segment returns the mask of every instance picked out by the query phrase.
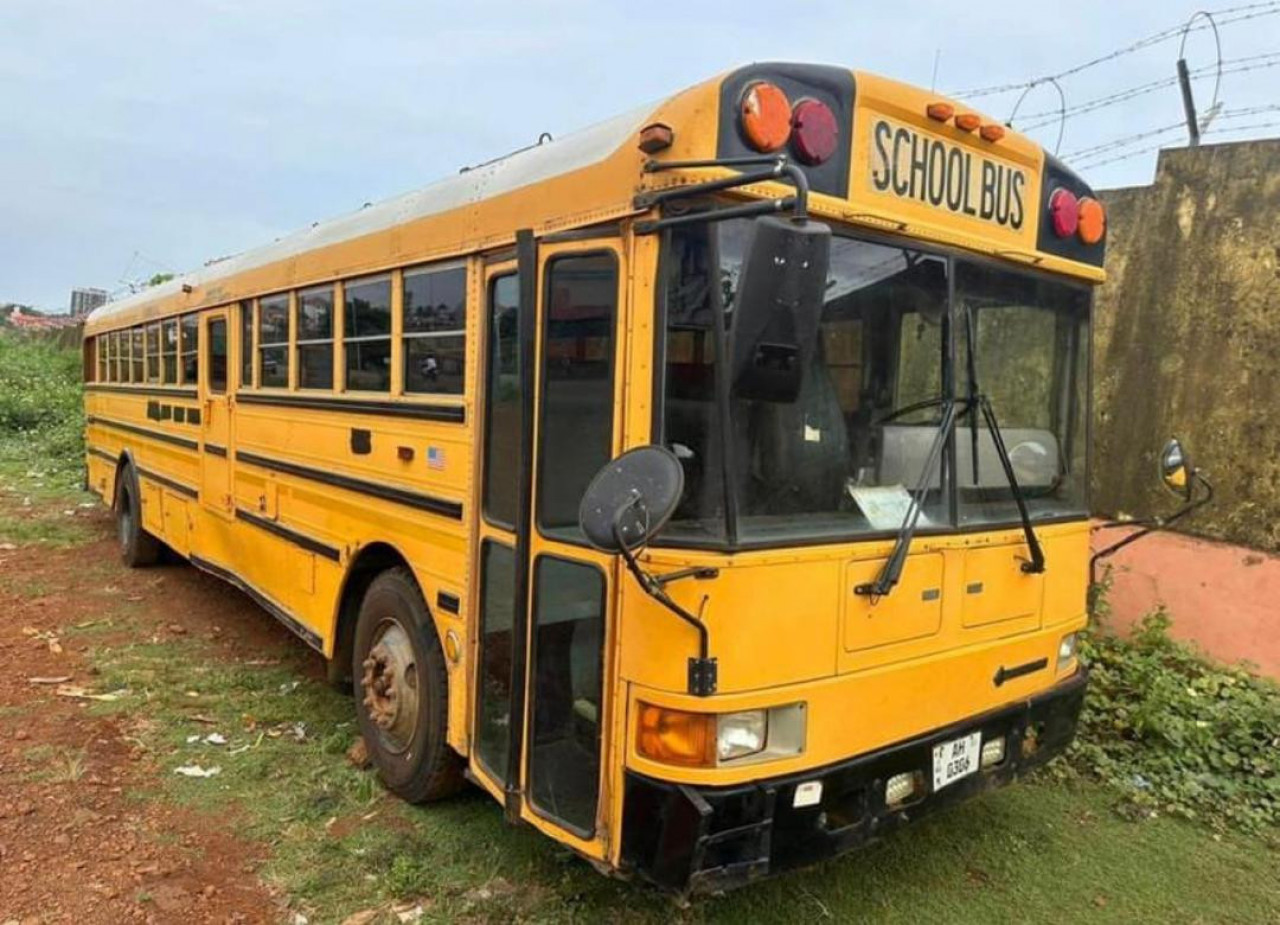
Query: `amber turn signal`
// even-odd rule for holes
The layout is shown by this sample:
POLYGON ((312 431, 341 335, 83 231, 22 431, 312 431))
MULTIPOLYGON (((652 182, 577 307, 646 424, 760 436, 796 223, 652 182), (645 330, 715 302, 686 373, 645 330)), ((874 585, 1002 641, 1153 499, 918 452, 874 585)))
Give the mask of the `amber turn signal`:
POLYGON ((1088 197, 1080 199, 1078 206, 1078 217, 1077 234, 1081 241, 1089 246, 1101 241, 1105 231, 1106 220, 1104 207, 1098 200, 1088 197))
POLYGON ((640 703, 637 730, 637 751, 641 756, 667 764, 691 767, 709 767, 715 765, 716 729, 716 718, 714 714, 693 713, 640 703))
POLYGON ((762 152, 773 152, 786 144, 791 132, 792 113, 791 104, 783 91, 774 84, 761 81, 749 86, 743 96, 740 106, 740 116, 741 128, 747 142, 756 150, 762 152))

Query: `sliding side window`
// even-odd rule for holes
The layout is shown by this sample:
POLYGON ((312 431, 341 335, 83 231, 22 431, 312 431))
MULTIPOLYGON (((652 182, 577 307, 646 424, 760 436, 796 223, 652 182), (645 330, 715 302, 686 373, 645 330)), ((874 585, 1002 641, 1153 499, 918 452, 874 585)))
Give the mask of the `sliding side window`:
POLYGON ((384 277, 349 281, 344 288, 344 321, 345 389, 353 391, 389 392, 391 383, 391 279, 384 277))

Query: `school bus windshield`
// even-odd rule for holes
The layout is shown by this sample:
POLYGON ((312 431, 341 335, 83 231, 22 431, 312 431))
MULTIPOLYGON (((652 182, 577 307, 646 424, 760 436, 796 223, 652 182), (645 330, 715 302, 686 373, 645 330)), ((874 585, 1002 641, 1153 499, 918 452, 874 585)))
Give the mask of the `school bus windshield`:
MULTIPOLYGON (((908 245, 861 239, 837 233, 833 240, 818 340, 795 403, 730 398, 730 422, 723 428, 716 410, 717 299, 730 329, 751 220, 743 219, 673 229, 664 245, 661 441, 681 459, 687 477, 684 498, 664 536, 668 543, 721 544, 728 538, 725 509, 733 505, 738 542, 769 545, 895 532, 921 476, 939 424, 942 399, 950 394, 962 403, 980 394, 990 399, 1030 514, 1036 521, 1084 516, 1086 509, 1085 433, 1089 296, 1087 290, 1043 277, 921 251, 908 245)), ((926 483, 920 532, 942 532, 973 524, 1017 524, 1015 498, 976 402, 963 404, 954 439, 926 483)))

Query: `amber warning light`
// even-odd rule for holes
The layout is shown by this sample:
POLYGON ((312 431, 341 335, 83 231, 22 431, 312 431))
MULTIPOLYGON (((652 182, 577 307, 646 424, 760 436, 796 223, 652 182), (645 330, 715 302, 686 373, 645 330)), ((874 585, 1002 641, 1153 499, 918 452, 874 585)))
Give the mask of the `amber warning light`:
POLYGON ((836 116, 827 104, 819 100, 807 97, 792 101, 780 87, 767 81, 758 81, 747 87, 739 106, 739 122, 741 134, 748 145, 757 151, 767 153, 780 151, 789 144, 797 160, 807 165, 814 166, 824 163, 836 152, 839 139, 839 126, 836 116))

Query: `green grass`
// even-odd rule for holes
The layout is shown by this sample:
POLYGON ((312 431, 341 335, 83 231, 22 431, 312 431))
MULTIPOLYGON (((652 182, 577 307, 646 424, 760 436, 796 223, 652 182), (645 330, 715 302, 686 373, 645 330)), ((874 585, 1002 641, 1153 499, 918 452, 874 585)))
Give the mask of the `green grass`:
POLYGON ((46 511, 23 516, 0 513, 0 542, 23 545, 36 543, 64 547, 83 543, 96 534, 82 521, 56 511, 46 511))
POLYGON ((428 807, 409 807, 385 794, 371 773, 354 770, 343 756, 354 737, 351 698, 302 677, 302 651, 292 663, 260 667, 227 663, 196 638, 172 643, 138 643, 96 652, 98 690, 129 689, 126 699, 92 709, 143 718, 141 738, 164 771, 152 797, 169 799, 235 820, 241 834, 271 846, 261 875, 281 888, 313 922, 339 921, 352 911, 388 905, 395 900, 425 898, 428 920, 534 921, 713 922, 823 920, 1010 922, 1070 916, 1095 921, 1262 922, 1280 920, 1280 848, 1274 836, 1218 835, 1202 826, 1160 816, 1133 823, 1115 813, 1116 792, 1086 781, 1057 782, 1046 774, 919 823, 866 850, 681 909, 649 887, 611 881, 531 829, 508 828, 496 803, 477 793, 428 807), (171 769, 191 763, 222 768, 218 777, 188 780, 171 769), (226 747, 186 742, 214 731, 230 739, 226 747))

